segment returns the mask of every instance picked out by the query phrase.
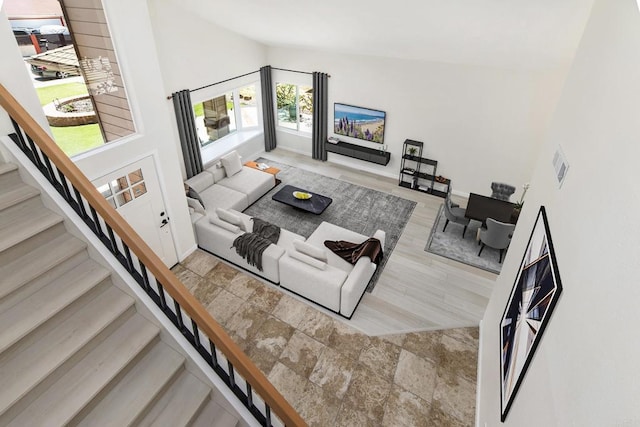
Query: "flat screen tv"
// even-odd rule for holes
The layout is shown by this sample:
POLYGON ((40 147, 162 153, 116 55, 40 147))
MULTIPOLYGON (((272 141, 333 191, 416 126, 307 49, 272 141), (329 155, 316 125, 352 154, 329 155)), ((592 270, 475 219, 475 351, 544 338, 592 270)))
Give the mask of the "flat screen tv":
POLYGON ((377 143, 383 144, 386 113, 382 111, 360 107, 339 103, 334 103, 334 133, 338 135, 346 136, 377 143))

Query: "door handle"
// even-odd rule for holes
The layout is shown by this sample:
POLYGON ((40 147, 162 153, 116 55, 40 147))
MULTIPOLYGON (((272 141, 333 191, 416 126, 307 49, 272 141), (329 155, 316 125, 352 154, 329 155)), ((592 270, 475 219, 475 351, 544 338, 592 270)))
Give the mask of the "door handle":
POLYGON ((169 223, 169 218, 166 218, 162 220, 160 228, 164 227, 165 226, 169 223))

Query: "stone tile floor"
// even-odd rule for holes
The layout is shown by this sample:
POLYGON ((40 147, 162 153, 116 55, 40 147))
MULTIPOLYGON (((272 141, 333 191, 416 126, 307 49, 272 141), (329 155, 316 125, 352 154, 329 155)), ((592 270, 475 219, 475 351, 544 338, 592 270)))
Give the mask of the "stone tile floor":
POLYGON ((175 273, 309 424, 315 426, 468 426, 474 425, 478 342, 478 328, 466 328, 371 337, 312 307, 311 303, 300 301, 272 285, 264 283, 232 267, 203 251, 198 250, 173 269, 175 273))

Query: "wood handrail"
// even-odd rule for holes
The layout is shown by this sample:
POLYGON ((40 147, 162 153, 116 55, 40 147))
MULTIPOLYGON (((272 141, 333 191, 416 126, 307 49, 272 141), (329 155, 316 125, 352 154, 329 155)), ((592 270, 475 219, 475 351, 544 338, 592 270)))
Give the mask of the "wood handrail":
POLYGON ((164 287, 166 291, 195 322, 205 335, 209 337, 242 376, 280 419, 288 426, 306 426, 305 422, 249 358, 205 309, 202 305, 186 288, 125 220, 109 204, 82 172, 57 145, 49 135, 31 116, 6 89, 1 83, 0 85, 0 105, 39 147, 46 156, 50 159, 87 201, 164 287))

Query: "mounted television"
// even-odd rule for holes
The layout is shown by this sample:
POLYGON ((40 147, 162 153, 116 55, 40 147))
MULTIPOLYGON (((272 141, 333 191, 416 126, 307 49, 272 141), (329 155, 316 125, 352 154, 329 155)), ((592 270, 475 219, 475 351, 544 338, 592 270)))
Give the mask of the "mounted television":
POLYGON ((383 144, 386 113, 382 111, 360 107, 339 103, 334 103, 334 134, 351 137, 377 143, 383 144))

